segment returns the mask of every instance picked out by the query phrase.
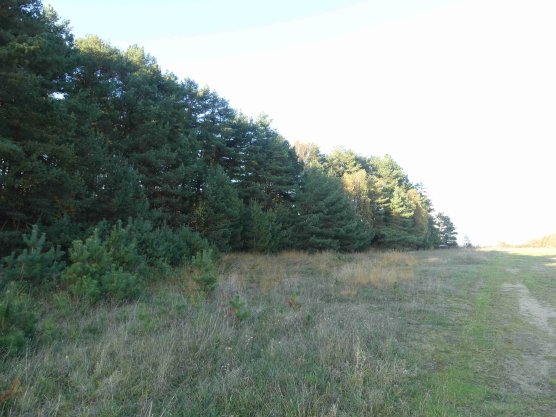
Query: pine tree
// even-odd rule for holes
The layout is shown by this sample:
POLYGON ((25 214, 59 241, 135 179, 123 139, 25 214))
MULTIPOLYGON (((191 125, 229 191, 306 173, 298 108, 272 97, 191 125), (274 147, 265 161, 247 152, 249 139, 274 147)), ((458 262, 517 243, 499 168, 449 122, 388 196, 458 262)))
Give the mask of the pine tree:
POLYGON ((368 168, 365 160, 354 152, 350 150, 346 150, 342 148, 337 148, 326 156, 323 166, 325 171, 330 175, 335 177, 342 178, 344 174, 352 174, 362 169, 368 168))
POLYGON ((457 234, 456 229, 454 225, 449 216, 445 215, 446 214, 440 212, 436 216, 436 223, 438 230, 438 236, 439 246, 452 247, 458 246, 457 241, 457 234))
POLYGON ((217 166, 208 168, 199 202, 195 208, 193 225, 195 230, 199 231, 212 243, 219 249, 223 251, 228 251, 231 247, 235 235, 239 235, 240 231, 240 218, 241 202, 234 187, 229 178, 221 167, 217 166))
POLYGON ((55 13, 50 9, 43 10, 40 1, 5 0, 0 7, 0 205, 0 223, 2 227, 0 234, 0 253, 5 253, 22 241, 19 236, 35 223, 48 224, 75 208, 75 196, 83 184, 76 171, 77 165, 73 144, 73 123, 68 114, 64 97, 69 76, 72 71, 72 37, 65 23, 60 23, 55 13))
POLYGON ((157 210, 161 219, 175 227, 190 221, 195 197, 200 191, 197 179, 201 176, 198 163, 199 147, 194 132, 195 117, 187 108, 189 96, 198 92, 187 83, 179 84, 173 75, 162 75, 155 59, 138 46, 132 46, 123 53, 93 35, 77 42, 82 63, 76 76, 76 91, 88 105, 96 109, 95 118, 91 120, 92 128, 99 139, 104 138, 104 147, 108 155, 114 155, 133 170, 152 210, 157 210))
POLYGON ((276 249, 278 244, 278 235, 280 231, 277 222, 276 214, 272 211, 264 211, 259 203, 255 201, 251 201, 249 205, 245 208, 242 223, 242 233, 243 249, 250 251, 261 252, 270 252, 276 249))
POLYGON ((373 236, 372 231, 367 228, 365 222, 357 215, 348 197, 344 191, 340 179, 326 176, 318 170, 310 169, 305 172, 302 190, 296 195, 290 216, 290 235, 292 246, 298 249, 307 250, 334 250, 347 251, 360 250, 368 246, 373 236))
POLYGON ((244 170, 238 179, 240 196, 246 204, 251 200, 255 200, 266 210, 273 208, 285 201, 291 201, 298 183, 302 168, 293 149, 286 140, 270 127, 270 121, 265 117, 261 117, 254 124, 255 129, 246 150, 244 170))

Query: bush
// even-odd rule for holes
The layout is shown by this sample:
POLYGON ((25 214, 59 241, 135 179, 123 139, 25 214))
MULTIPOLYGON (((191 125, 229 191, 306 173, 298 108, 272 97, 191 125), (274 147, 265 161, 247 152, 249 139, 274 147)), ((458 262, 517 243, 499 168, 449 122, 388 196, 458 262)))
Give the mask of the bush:
POLYGON ((123 228, 119 222, 113 229, 105 242, 100 239, 98 231, 84 241, 78 240, 74 242, 70 252, 71 265, 63 272, 63 282, 67 285, 70 292, 75 295, 86 299, 92 302, 97 302, 102 298, 109 297, 120 300, 130 299, 140 294, 141 281, 138 275, 144 268, 144 260, 137 252, 135 240, 131 236, 128 229, 123 228))
POLYGON ((201 291, 208 293, 212 292, 217 287, 217 274, 215 264, 214 255, 212 250, 203 250, 191 258, 191 265, 193 269, 193 279, 198 285, 201 291))
POLYGON ((101 287, 104 293, 109 295, 114 298, 120 300, 126 300, 136 298, 141 292, 142 283, 137 276, 129 272, 125 272, 121 269, 115 270, 113 269, 102 277, 101 287))
POLYGON ((230 310, 235 317, 238 321, 242 321, 250 317, 251 313, 248 308, 246 302, 243 298, 236 294, 233 298, 229 300, 230 310))
POLYGON ((37 320, 37 315, 33 310, 33 305, 32 301, 28 295, 22 291, 21 287, 16 282, 10 282, 0 296, 0 352, 7 354, 12 354, 16 353, 24 346, 27 339, 33 334, 37 320))
POLYGON ((211 248, 209 242, 198 233, 185 226, 180 227, 176 229, 172 229, 165 224, 155 228, 150 221, 142 219, 129 219, 128 226, 131 234, 137 243, 137 250, 145 259, 148 265, 158 267, 164 265, 168 265, 173 267, 181 265, 185 263, 194 255, 202 250, 211 248))
POLYGON ((112 263, 123 270, 135 273, 139 275, 146 275, 146 262, 145 257, 138 253, 137 240, 130 222, 125 228, 119 220, 112 228, 104 243, 104 247, 109 253, 112 259, 112 263))
POLYGON ((34 284, 41 284, 46 282, 55 283, 59 278, 62 271, 65 267, 65 263, 61 260, 65 253, 58 247, 52 247, 46 251, 46 236, 44 233, 40 234, 38 226, 34 225, 30 235, 23 235, 23 241, 27 247, 18 255, 14 252, 9 256, 2 258, 2 267, 0 273, 0 289, 6 286, 8 282, 15 281, 23 281, 34 284))

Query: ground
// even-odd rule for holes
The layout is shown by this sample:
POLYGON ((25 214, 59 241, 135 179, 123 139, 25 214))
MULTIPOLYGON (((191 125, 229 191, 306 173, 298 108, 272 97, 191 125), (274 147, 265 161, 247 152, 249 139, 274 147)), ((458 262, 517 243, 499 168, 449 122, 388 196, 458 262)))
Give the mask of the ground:
POLYGON ((219 287, 207 298, 196 291, 186 271, 177 271, 173 279, 153 283, 146 296, 136 302, 121 305, 105 304, 90 309, 61 293, 48 296, 35 343, 22 356, 6 358, 0 363, 0 390, 7 392, 19 380, 18 388, 0 403, 0 415, 15 416, 386 416, 556 416, 556 250, 466 250, 462 249, 400 253, 322 254, 285 253, 278 255, 228 254, 221 262, 219 287))

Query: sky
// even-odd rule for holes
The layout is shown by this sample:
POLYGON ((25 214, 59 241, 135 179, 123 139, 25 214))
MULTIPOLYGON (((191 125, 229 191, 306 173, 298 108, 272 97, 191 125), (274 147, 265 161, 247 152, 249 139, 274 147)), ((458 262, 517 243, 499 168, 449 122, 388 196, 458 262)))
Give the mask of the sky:
POLYGON ((449 214, 458 229, 461 242, 466 234, 472 243, 487 246, 500 242, 519 243, 556 231, 556 193, 554 169, 556 129, 556 56, 554 52, 556 3, 552 0, 237 0, 49 0, 61 17, 70 20, 75 36, 95 34, 121 48, 135 43, 144 46, 164 70, 208 86, 250 117, 268 113, 276 129, 293 144, 297 141, 316 143, 325 153, 340 146, 368 156, 390 154, 406 170, 411 181, 423 183, 437 210, 449 214))

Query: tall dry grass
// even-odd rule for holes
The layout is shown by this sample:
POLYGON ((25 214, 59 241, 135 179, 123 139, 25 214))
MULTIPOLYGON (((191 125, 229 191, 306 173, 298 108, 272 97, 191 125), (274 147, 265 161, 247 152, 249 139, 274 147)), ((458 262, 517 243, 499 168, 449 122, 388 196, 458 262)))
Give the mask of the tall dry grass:
POLYGON ((374 252, 366 254, 359 254, 355 256, 353 262, 343 265, 338 269, 337 274, 338 278, 345 284, 348 290, 355 290, 357 286, 371 285, 378 288, 383 288, 414 279, 417 260, 414 255, 408 253, 391 251, 393 252, 380 253, 374 252))
POLYGON ((389 416, 410 415, 411 406, 402 395, 415 375, 415 367, 399 349, 399 345, 413 336, 406 318, 432 311, 430 301, 441 288, 437 282, 419 275, 419 266, 428 255, 393 252, 346 255, 331 253, 306 254, 295 251, 274 255, 232 254, 222 259, 218 289, 206 299, 197 293, 186 270, 176 273, 173 279, 154 286, 149 297, 133 303, 121 305, 102 305, 91 310, 84 310, 67 299, 57 301, 66 311, 52 309, 51 317, 43 317, 41 327, 49 331, 39 347, 32 349, 23 357, 5 359, 0 366, 0 391, 8 390, 16 379, 22 381, 16 393, 0 403, 0 414, 7 416, 209 416, 219 415, 310 416, 389 416), (238 307, 231 308, 231 300, 241 300, 244 314, 237 314, 238 307), (369 286, 382 292, 358 291, 369 286), (348 298, 341 292, 354 291, 348 298), (394 294, 393 283, 400 284, 394 294))

